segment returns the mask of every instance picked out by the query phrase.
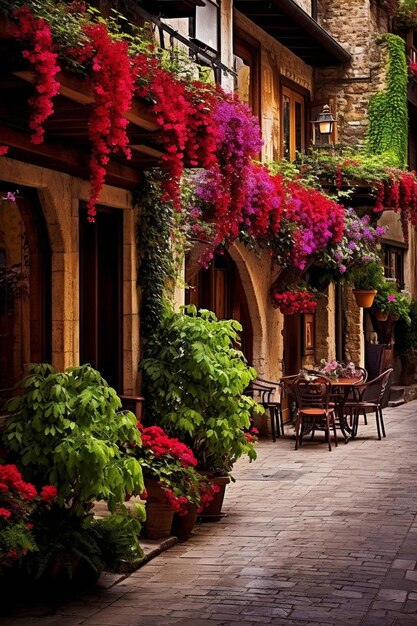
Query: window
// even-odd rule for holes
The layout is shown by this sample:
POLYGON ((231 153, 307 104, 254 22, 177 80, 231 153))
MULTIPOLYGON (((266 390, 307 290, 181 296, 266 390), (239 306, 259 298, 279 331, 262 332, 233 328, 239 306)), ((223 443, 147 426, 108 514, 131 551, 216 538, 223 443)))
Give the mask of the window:
POLYGON ((396 281, 397 285, 400 290, 404 289, 405 285, 404 280, 404 254, 405 250, 403 248, 387 244, 383 244, 384 268, 385 277, 396 281))
POLYGON ((241 101, 249 105, 252 109, 255 115, 259 115, 259 55, 258 46, 255 41, 253 44, 246 41, 235 36, 234 41, 234 70, 236 74, 234 80, 234 90, 241 101))
POLYGON ((205 6, 195 8, 195 17, 190 20, 190 36, 200 44, 218 53, 220 49, 220 19, 219 0, 205 0, 205 6))
POLYGON ((305 100, 303 95, 285 86, 282 89, 282 142, 283 146, 282 150, 283 158, 292 161, 296 158, 296 152, 304 152, 305 148, 305 100))

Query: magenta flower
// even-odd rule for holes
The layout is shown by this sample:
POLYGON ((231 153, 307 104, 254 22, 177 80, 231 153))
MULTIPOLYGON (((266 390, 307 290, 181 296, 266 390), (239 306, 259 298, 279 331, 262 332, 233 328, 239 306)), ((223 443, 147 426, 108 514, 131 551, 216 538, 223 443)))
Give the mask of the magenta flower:
POLYGON ((388 295, 388 299, 387 297, 388 302, 395 302, 396 300, 396 299, 395 295, 392 294, 388 295))
POLYGON ((16 197, 15 193, 8 191, 6 197, 7 200, 15 202, 16 201, 16 197))

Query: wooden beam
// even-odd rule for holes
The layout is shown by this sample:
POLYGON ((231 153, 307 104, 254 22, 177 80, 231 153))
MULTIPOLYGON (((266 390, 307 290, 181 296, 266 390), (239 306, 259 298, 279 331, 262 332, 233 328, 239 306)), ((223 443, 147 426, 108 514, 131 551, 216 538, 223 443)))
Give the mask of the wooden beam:
MULTIPOLYGON (((23 159, 34 164, 88 179, 89 175, 89 154, 75 148, 52 144, 32 144, 29 135, 0 124, 0 135, 2 144, 10 147, 9 157, 23 159)), ((106 182, 119 187, 131 189, 135 188, 142 182, 142 173, 139 168, 135 169, 119 162, 111 161, 108 166, 106 182)))
MULTIPOLYGON (((60 90, 60 94, 73 101, 84 105, 94 103, 94 97, 93 89, 90 83, 66 72, 59 72, 56 77, 61 85, 60 90)), ((149 131, 155 131, 159 128, 154 118, 144 103, 137 99, 135 99, 130 110, 126 113, 126 118, 133 124, 149 131)), ((26 82, 34 83, 34 74, 29 71, 20 71, 12 73, 26 82)))

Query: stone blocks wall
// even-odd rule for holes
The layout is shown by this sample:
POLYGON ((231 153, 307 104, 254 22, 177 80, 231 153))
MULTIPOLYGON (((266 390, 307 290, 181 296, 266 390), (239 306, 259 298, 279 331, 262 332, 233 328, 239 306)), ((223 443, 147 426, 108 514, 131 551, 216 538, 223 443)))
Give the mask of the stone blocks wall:
POLYGON ((329 101, 338 123, 338 142, 347 143, 353 146, 362 144, 367 126, 367 112, 370 95, 383 88, 385 83, 385 67, 386 57, 377 40, 378 35, 386 32, 387 22, 383 15, 379 15, 370 0, 320 0, 318 20, 321 24, 352 56, 352 63, 333 68, 318 68, 315 73, 315 99, 329 101))

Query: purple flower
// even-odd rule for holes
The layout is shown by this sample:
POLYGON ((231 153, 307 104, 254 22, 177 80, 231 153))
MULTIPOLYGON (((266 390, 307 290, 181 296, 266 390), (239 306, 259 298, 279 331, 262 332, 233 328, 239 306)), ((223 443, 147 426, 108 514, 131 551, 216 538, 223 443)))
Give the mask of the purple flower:
POLYGON ((339 272, 340 274, 344 274, 345 273, 347 269, 345 265, 343 265, 343 264, 339 266, 339 272))
POLYGON ((388 295, 388 299, 387 297, 388 302, 395 302, 396 300, 396 299, 395 295, 392 294, 388 295))
POLYGON ((8 191, 6 197, 7 200, 15 202, 16 201, 16 197, 15 193, 8 191))

